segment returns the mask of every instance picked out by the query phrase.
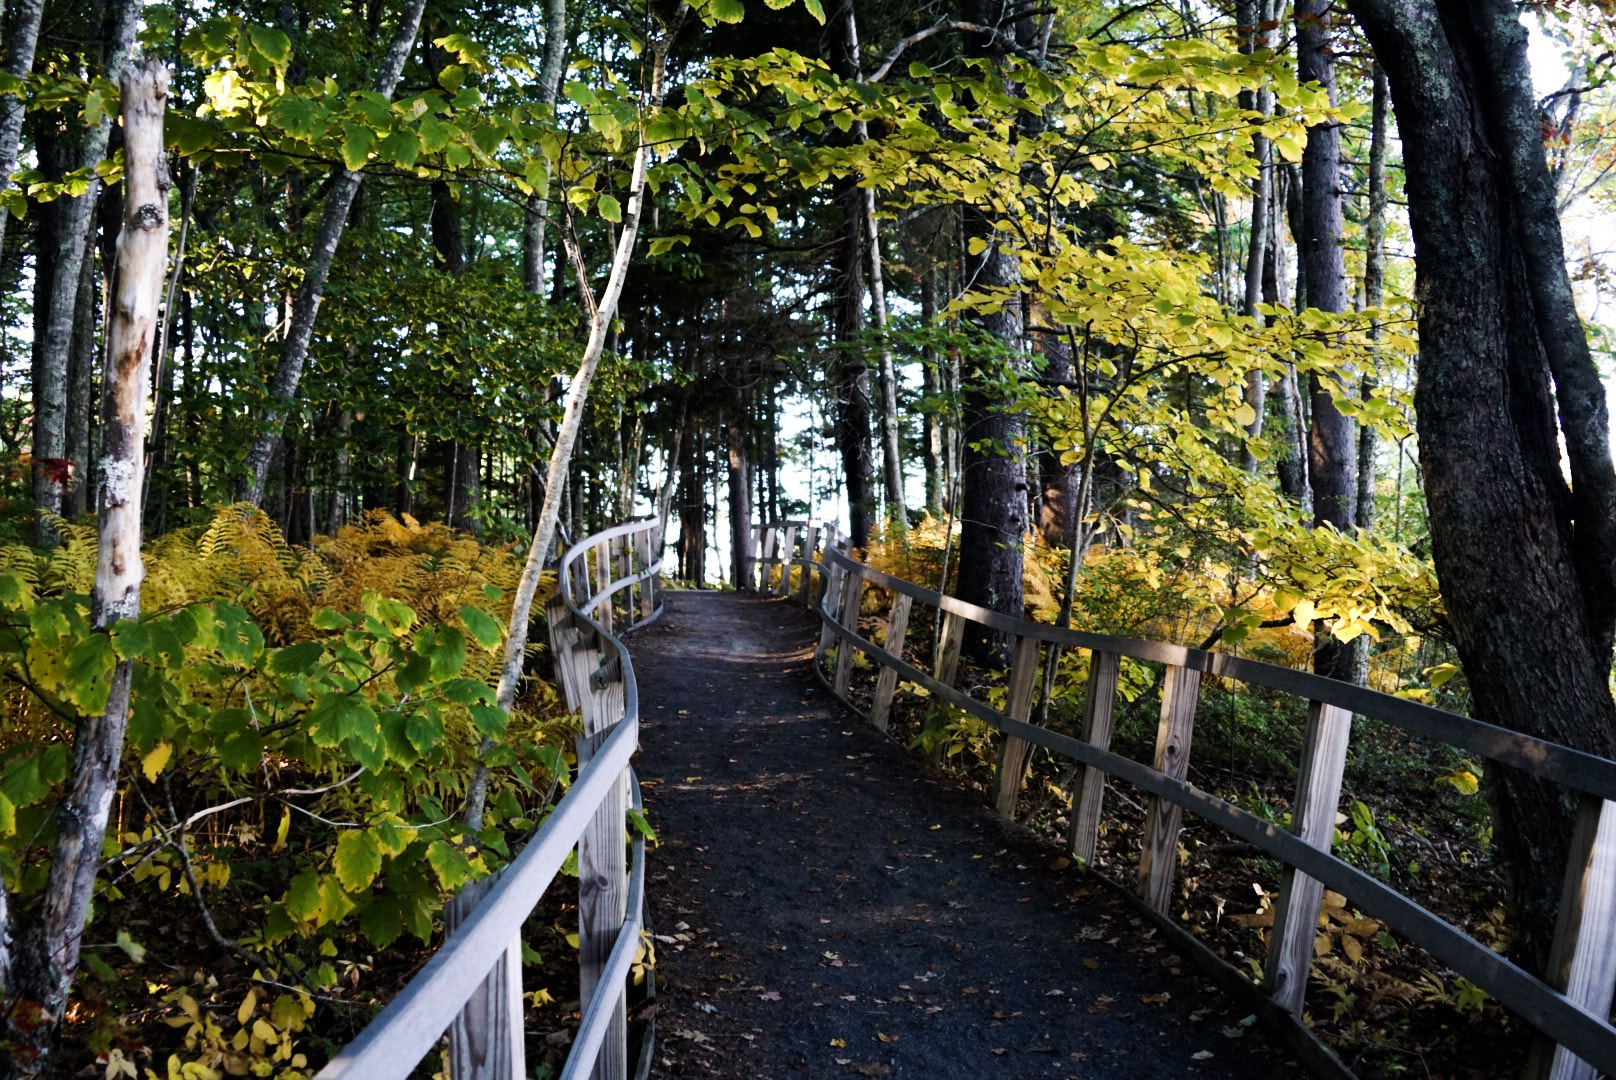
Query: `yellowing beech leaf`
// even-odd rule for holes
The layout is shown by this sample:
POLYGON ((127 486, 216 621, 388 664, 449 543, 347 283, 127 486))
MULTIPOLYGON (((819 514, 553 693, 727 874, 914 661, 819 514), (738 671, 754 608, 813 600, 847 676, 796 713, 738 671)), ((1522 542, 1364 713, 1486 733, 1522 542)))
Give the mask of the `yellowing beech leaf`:
POLYGON ((153 782, 166 766, 172 756, 173 748, 171 743, 164 741, 159 743, 142 758, 142 770, 148 782, 153 782))
POLYGON ((256 991, 251 988, 238 1009, 236 1016, 239 1024, 246 1024, 256 1008, 256 991))
POLYGON ((1311 600, 1304 598, 1295 603, 1291 612, 1297 625, 1305 627, 1313 621, 1315 613, 1315 606, 1311 600))

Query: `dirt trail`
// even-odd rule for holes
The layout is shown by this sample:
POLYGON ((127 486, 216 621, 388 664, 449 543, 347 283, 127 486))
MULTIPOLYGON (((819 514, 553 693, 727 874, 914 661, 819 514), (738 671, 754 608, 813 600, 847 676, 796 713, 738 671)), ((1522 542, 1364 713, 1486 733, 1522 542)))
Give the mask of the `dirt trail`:
POLYGON ((652 823, 661 835, 648 867, 649 914, 658 935, 659 1009, 655 1073, 739 1078, 887 1076, 920 1078, 1235 1077, 1245 1080, 1299 1076, 1301 1068, 1225 999, 1106 888, 1050 866, 1058 853, 937 778, 892 741, 849 714, 816 681, 809 665, 817 620, 788 601, 716 593, 676 592, 663 619, 630 640, 641 689, 643 740, 638 766, 652 823))

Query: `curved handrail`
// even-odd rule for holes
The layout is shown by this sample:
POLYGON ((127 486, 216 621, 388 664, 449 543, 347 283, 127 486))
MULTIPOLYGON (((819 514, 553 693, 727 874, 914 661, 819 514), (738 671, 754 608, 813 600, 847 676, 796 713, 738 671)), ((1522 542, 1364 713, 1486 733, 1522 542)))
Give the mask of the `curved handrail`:
MULTIPOLYGON (((575 660, 575 649, 591 653, 597 671, 614 671, 610 686, 582 688, 562 670, 570 703, 585 713, 585 738, 580 740, 580 771, 574 782, 531 839, 416 976, 349 1045, 331 1059, 315 1080, 404 1080, 437 1043, 461 1009, 483 992, 489 1010, 467 1015, 470 1036, 481 1040, 497 1077, 524 1077, 521 1013, 520 931, 570 853, 593 827, 622 838, 624 828, 619 797, 626 785, 636 811, 644 805, 630 762, 638 744, 638 691, 627 647, 595 615, 601 605, 638 584, 642 589, 637 619, 631 596, 625 634, 658 618, 663 610, 658 580, 663 561, 650 550, 654 519, 615 526, 569 547, 559 562, 559 605, 552 601, 550 627, 558 670, 575 660), (615 578, 580 604, 574 601, 571 576, 592 549, 611 553, 615 548, 644 563, 638 570, 615 578), (601 820, 615 811, 615 821, 601 820)), ((627 885, 628 903, 607 961, 599 970, 564 1076, 581 1076, 592 1070, 613 1031, 626 991, 625 980, 638 947, 643 926, 644 842, 635 836, 627 885)), ((580 909, 597 875, 580 875, 580 909)))
MULTIPOLYGON (((1616 889, 1616 762, 1397 697, 1276 665, 1172 645, 1060 628, 1010 617, 931 590, 860 563, 831 542, 820 551, 785 552, 784 565, 818 573, 825 586, 815 607, 824 628, 816 660, 834 640, 863 653, 884 670, 871 712, 884 717, 897 677, 912 681, 937 698, 997 727, 1013 743, 1047 748, 1217 825, 1288 865, 1287 877, 1282 896, 1270 945, 1270 990, 1290 1012, 1299 1013, 1305 984, 1275 982, 1274 967, 1288 946, 1282 938, 1301 939, 1304 958, 1317 917, 1318 894, 1325 887, 1335 890, 1511 1009, 1563 1048, 1537 1063, 1538 1076, 1592 1076, 1592 1066, 1616 1075, 1616 1031, 1607 1020, 1616 972, 1608 958, 1616 928, 1609 925, 1616 889), (1329 849, 1349 717, 1354 711, 1561 783, 1583 795, 1583 818, 1572 846, 1582 872, 1568 876, 1553 962, 1561 985, 1546 983, 1388 886, 1336 857, 1329 849), (1185 782, 1182 761, 1177 775, 1126 758, 1109 750, 1109 701, 1105 702, 1105 731, 1075 739, 1028 723, 1025 705, 1017 717, 991 707, 903 659, 901 636, 879 647, 858 633, 856 607, 844 624, 842 608, 854 602, 868 583, 895 595, 893 622, 901 628, 912 602, 927 604, 956 620, 954 648, 964 621, 1014 636, 1028 694, 1039 645, 1045 643, 1166 664, 1191 675, 1189 714, 1192 723, 1195 680, 1203 672, 1304 697, 1314 703, 1291 832, 1185 782), (1303 825, 1304 787, 1318 784, 1327 823, 1322 839, 1303 825), (1320 715, 1335 713, 1339 751, 1333 764, 1320 764, 1320 715), (1295 925, 1287 934, 1281 923, 1291 910, 1295 925), (1313 770, 1334 768, 1333 778, 1313 770)), ((849 703, 844 649, 832 690, 849 703)), ((999 778, 1013 808, 1023 755, 1012 779, 999 778)), ((1170 705, 1163 700, 1163 739, 1167 739, 1170 705)), ((1176 821, 1165 844, 1176 851, 1176 821)), ((1098 823, 1098 797, 1094 796, 1092 825, 1098 823)), ((1188 726, 1180 732, 1188 754, 1188 726)), ((1012 699, 1018 671, 1011 670, 1012 699)))

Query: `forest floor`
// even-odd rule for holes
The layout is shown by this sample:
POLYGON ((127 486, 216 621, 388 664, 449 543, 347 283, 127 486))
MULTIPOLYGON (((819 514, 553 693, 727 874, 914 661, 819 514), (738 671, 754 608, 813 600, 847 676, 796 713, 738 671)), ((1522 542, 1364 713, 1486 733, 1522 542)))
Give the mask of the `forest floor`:
POLYGON ((650 822, 660 835, 648 868, 649 917, 657 938, 658 1006, 654 1074, 760 1078, 874 1076, 955 1078, 1296 1077, 1302 1068, 1109 889, 1086 879, 1035 833, 993 816, 977 795, 928 772, 896 742, 853 717, 817 682, 810 665, 817 620, 789 601, 724 593, 674 592, 664 618, 632 638, 643 725, 639 764, 650 822))

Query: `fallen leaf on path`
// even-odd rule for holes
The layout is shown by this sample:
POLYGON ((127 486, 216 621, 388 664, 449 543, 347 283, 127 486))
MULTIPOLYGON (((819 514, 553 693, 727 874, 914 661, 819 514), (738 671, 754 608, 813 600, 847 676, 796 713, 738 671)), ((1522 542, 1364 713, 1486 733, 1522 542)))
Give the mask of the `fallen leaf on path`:
POLYGON ((839 1038, 834 1038, 829 1041, 829 1045, 836 1048, 844 1048, 847 1044, 845 1039, 839 1038))
POLYGON ((1108 1012, 1111 1004, 1114 999, 1108 996, 1100 996, 1088 1008, 1088 1012, 1092 1014, 1100 1014, 1108 1012))
POLYGON ((975 995, 979 993, 979 989, 973 986, 966 986, 961 991, 962 995, 975 995))
POLYGON ((1008 1054, 1008 1048, 996 1048, 991 1051, 995 1056, 1004 1056, 1008 1054))
POLYGON ((1141 995, 1140 998, 1141 1002, 1148 1005, 1161 1005, 1166 1003, 1170 998, 1170 994, 1166 991, 1157 994, 1141 995))
POLYGON ((1057 989, 1052 989, 1043 996, 1048 997, 1061 997, 1065 996, 1064 991, 1057 989))
POLYGON ((1191 1055, 1192 1060, 1202 1061, 1211 1059, 1214 1055, 1209 1051, 1202 1050, 1191 1055))
POLYGON ((1072 865, 1072 860, 1065 857, 1059 857, 1049 864, 1049 869, 1053 871, 1058 871, 1063 870, 1072 865))
POLYGON ((893 1071, 892 1066, 880 1063, 867 1062, 865 1063, 852 1063, 850 1067, 851 1071, 857 1074, 868 1077, 882 1077, 890 1075, 893 1071))
POLYGON ((1084 967, 1090 970, 1096 970, 1101 966, 1098 960, 1094 958, 1084 958, 1083 963, 1084 967))
POLYGON ((782 1000, 781 994, 777 991, 769 991, 759 995, 760 1000, 773 1002, 782 1000))
POLYGON ((881 1043, 895 1043, 900 1040, 900 1036, 877 1032, 876 1037, 881 1043))

